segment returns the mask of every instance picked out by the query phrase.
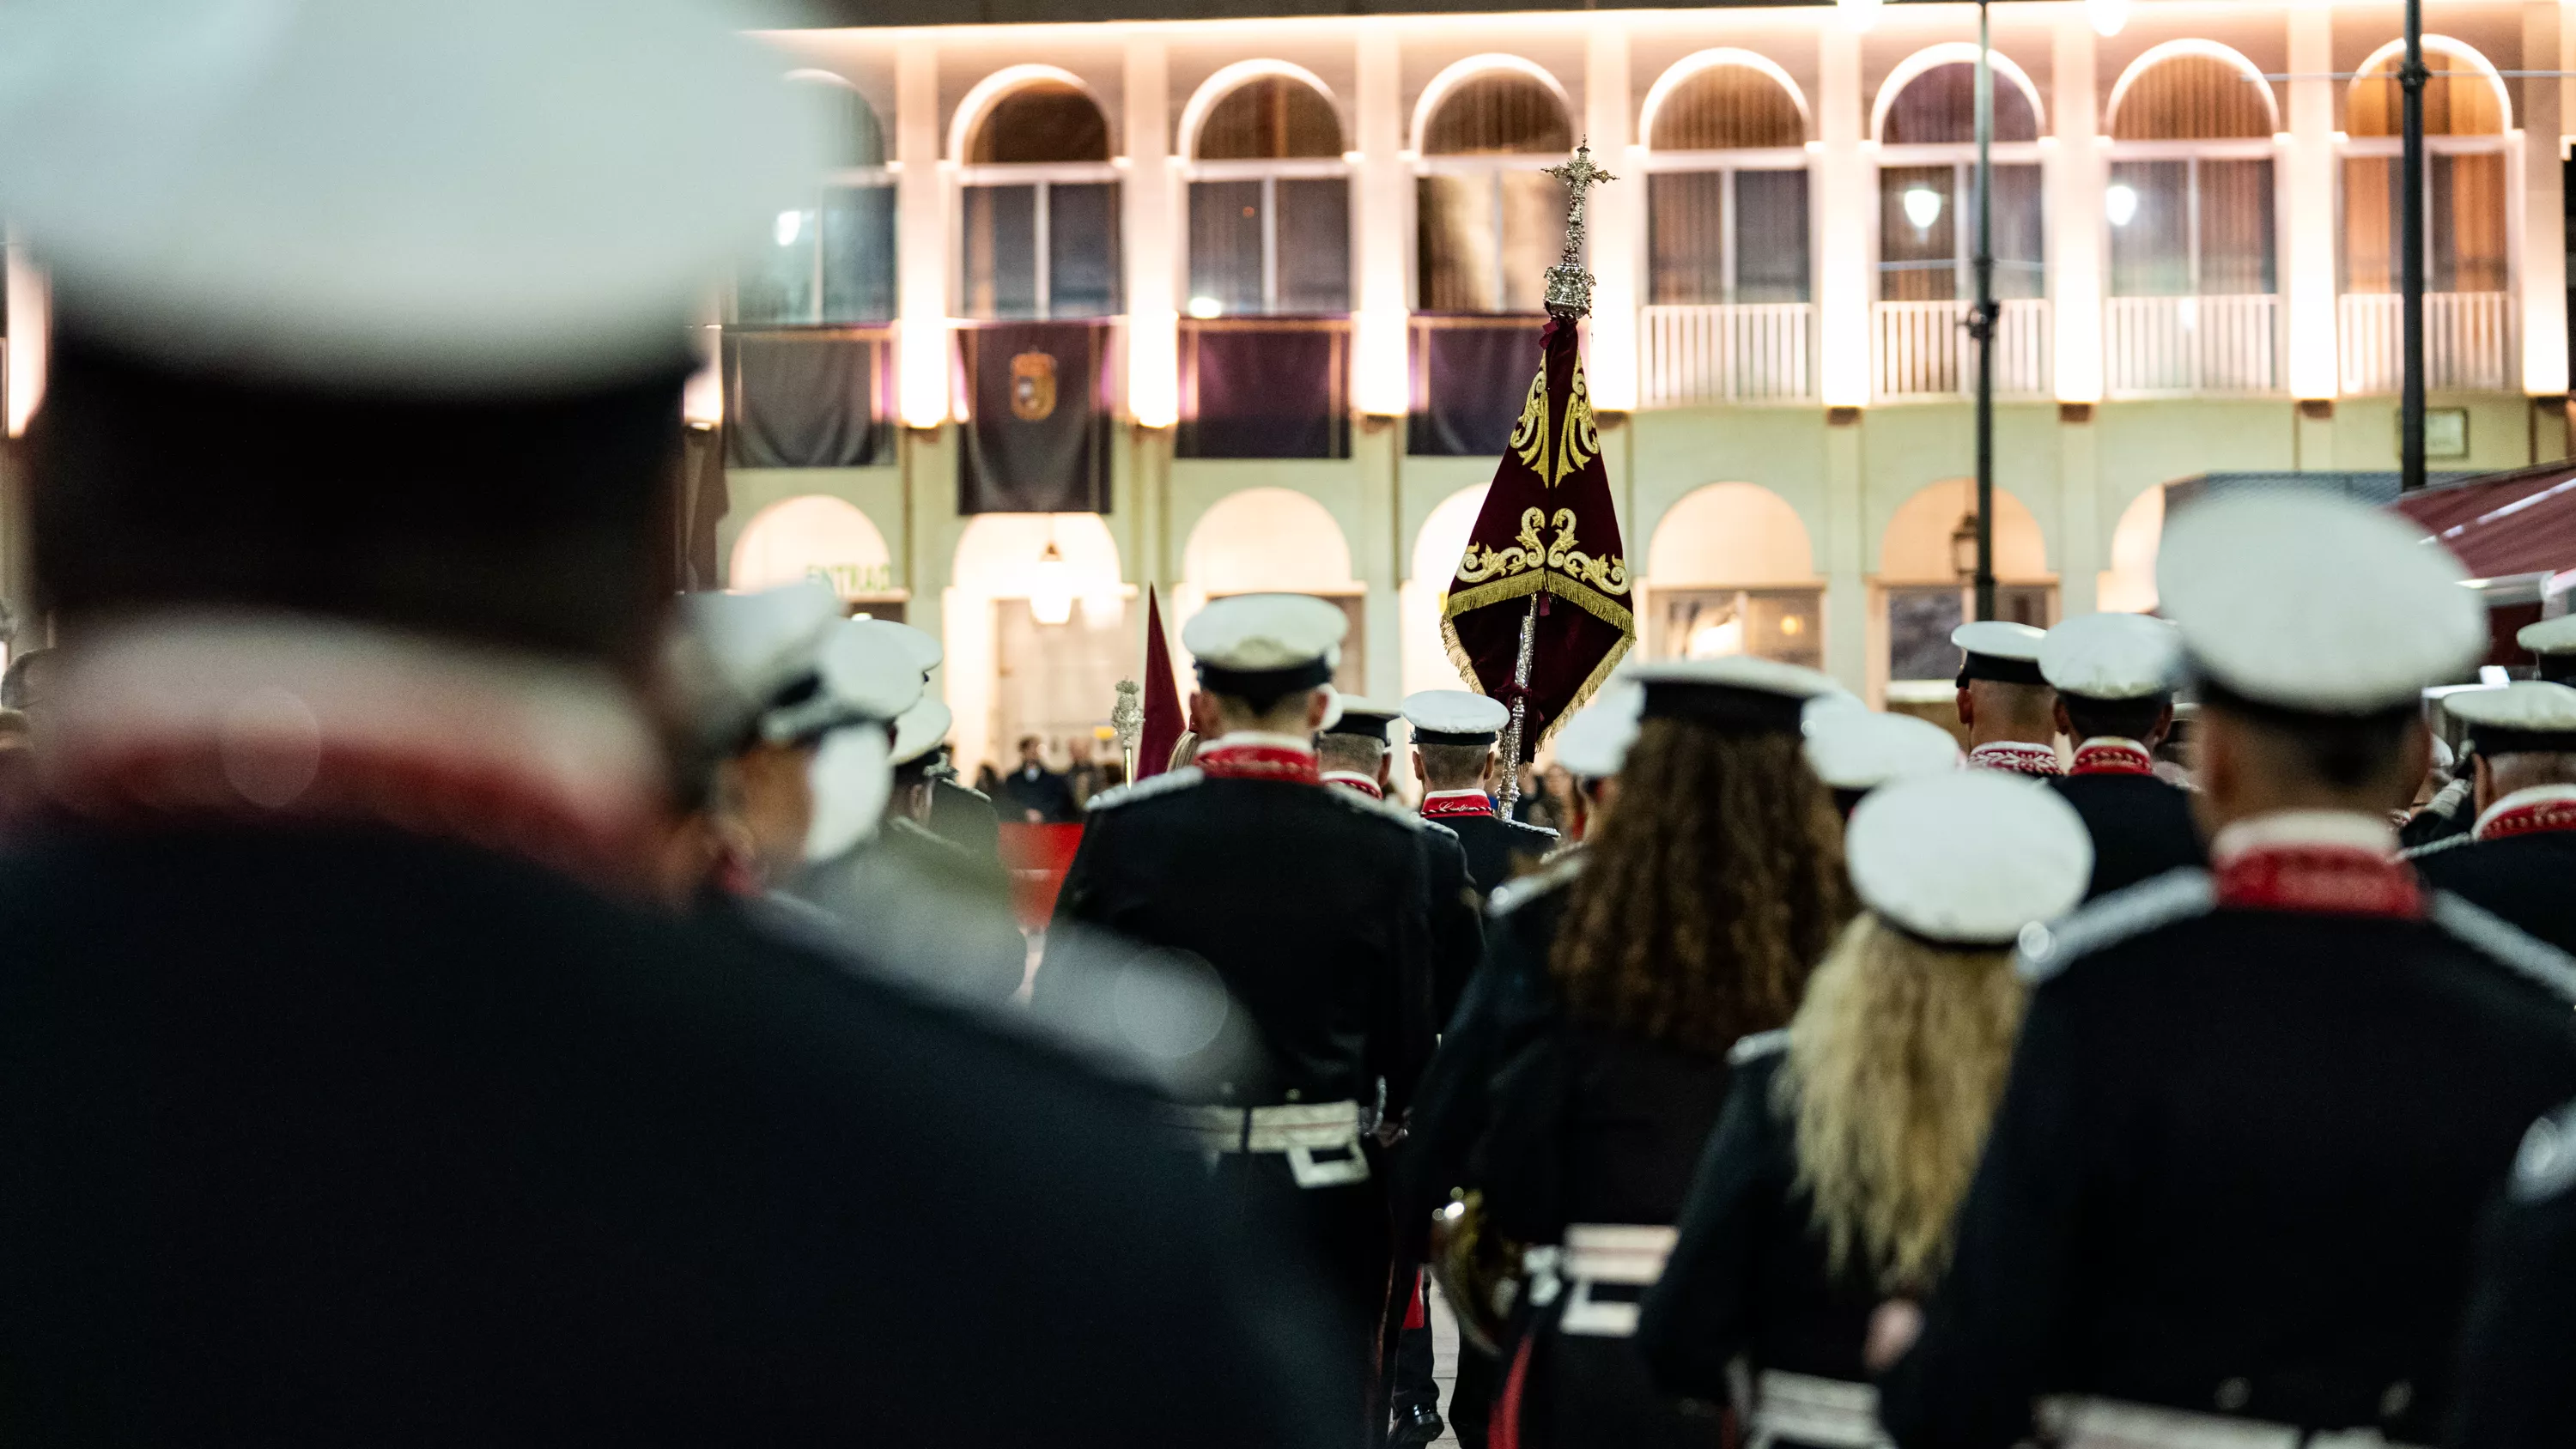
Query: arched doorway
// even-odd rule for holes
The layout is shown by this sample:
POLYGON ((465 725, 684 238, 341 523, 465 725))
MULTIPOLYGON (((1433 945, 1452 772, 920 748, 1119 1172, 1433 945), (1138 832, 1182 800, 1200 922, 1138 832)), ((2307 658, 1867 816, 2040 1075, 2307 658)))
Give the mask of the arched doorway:
POLYGON ((983 514, 970 521, 960 539, 944 608, 947 700, 956 716, 956 760, 970 779, 981 763, 1006 764, 1019 738, 1034 734, 1046 742, 1050 762, 1061 768, 1070 738, 1093 735, 1109 721, 1118 680, 1136 678, 1141 644, 1127 605, 1135 590, 1123 580, 1117 547, 1103 520, 1095 514, 983 514))
MULTIPOLYGON (((1884 643, 1875 660, 1877 678, 1890 684, 1952 679, 1960 660, 1949 634, 1971 614, 1975 485, 1971 479, 1937 481, 1918 491, 1896 510, 1882 536, 1876 584, 1878 631, 1884 643)), ((2047 628, 2056 618, 2056 581, 2047 563, 2044 535, 2034 517, 2021 501, 1999 487, 1995 492, 1994 548, 1998 617, 2047 628)))
POLYGON ((1465 688, 1449 655, 1440 630, 1441 611, 1450 582, 1463 555, 1489 485, 1481 484, 1454 492, 1433 508, 1417 531, 1410 557, 1410 575, 1401 592, 1402 691, 1465 688))
POLYGON ((1296 593, 1322 598, 1344 610, 1349 625, 1335 682, 1337 687, 1350 693, 1364 693, 1366 682, 1365 588, 1352 576, 1349 548, 1339 525, 1321 502, 1294 490, 1267 486, 1230 494, 1207 511, 1192 529, 1184 549, 1184 581, 1175 596, 1175 660, 1186 667, 1188 659, 1178 640, 1177 626, 1211 599, 1249 593, 1296 593))
POLYGON ((1685 496, 1660 519, 1649 543, 1642 644, 1647 658, 1704 657, 1747 654, 1818 669, 1822 663, 1823 584, 1815 574, 1808 531, 1793 507, 1773 492, 1751 483, 1732 482, 1707 485, 1685 496))
POLYGON ((2111 568, 2102 572, 2097 585, 2097 606, 2103 612, 2153 612, 2159 601, 2155 573, 2165 512, 2164 488, 2160 486, 2147 489, 2124 509, 2115 527, 2110 546, 2111 568))
POLYGON ((780 501, 756 513, 735 541, 728 562, 727 585, 737 591, 756 591, 818 575, 829 580, 844 601, 876 617, 903 620, 906 594, 895 587, 890 551, 880 530, 860 509, 842 499, 826 495, 806 495, 780 501))

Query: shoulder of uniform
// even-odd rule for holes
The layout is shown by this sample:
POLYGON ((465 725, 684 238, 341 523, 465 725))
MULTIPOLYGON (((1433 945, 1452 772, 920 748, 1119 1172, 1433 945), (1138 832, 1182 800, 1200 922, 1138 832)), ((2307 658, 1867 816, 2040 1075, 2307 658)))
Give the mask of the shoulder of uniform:
POLYGON ((1091 797, 1087 807, 1089 813, 1097 813, 1187 789, 1201 783, 1206 777, 1196 766, 1184 766, 1131 784, 1114 787, 1091 797))
POLYGON ((2535 1121, 2525 1134, 2518 1152, 2509 1193, 2516 1202, 2534 1203, 2553 1198, 2576 1188, 2576 1102, 2572 1102, 2535 1121))
POLYGON ((2058 975, 2078 959, 2181 920, 2208 913, 2215 906, 2215 888, 2208 872, 2196 867, 2178 868, 2099 898, 2057 922, 2024 928, 2015 959, 2016 972, 2034 986, 2058 975))
POLYGON ((1552 841, 1558 838, 1559 832, 1553 828, 1535 825, 1515 820, 1508 820, 1507 823, 1515 830, 1529 833, 1540 836, 1552 841))
POLYGON ((2576 1004, 2576 958, 2528 934, 2493 913, 2452 892, 2433 891, 2429 919, 2445 933, 2569 1003, 2576 1004))
POLYGON ((2478 837, 2471 833, 2464 832, 2443 837, 2428 843, 2408 848, 2400 852, 2399 859, 2412 861, 2475 843, 2478 837))
POLYGON ((1498 919, 1517 911, 1531 902, 1564 888, 1581 874, 1586 853, 1574 852, 1562 855, 1533 873, 1511 880, 1496 888, 1487 901, 1487 915, 1498 919))
POLYGON ((963 847, 905 816, 890 814, 883 825, 888 839, 936 853, 952 853, 962 857, 968 854, 963 847))
MULTIPOLYGON (((1427 833, 1433 829, 1441 829, 1397 801, 1378 799, 1350 790, 1327 786, 1320 792, 1337 808, 1353 814, 1384 820, 1417 832, 1427 833)), ((1455 835, 1444 829, 1443 833, 1455 835)))
POLYGON ((991 797, 982 791, 951 778, 939 781, 942 788, 956 791, 981 801, 990 802, 991 797))
POLYGON ((1784 1027, 1752 1034, 1738 1039, 1728 1051, 1729 1065, 1740 1066, 1785 1053, 1790 1043, 1790 1030, 1784 1027))

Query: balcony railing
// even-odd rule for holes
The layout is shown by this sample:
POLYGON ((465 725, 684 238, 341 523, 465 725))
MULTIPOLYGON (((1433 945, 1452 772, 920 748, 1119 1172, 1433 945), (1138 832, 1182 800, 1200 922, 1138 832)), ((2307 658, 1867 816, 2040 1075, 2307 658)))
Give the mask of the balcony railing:
POLYGON ((2256 393, 2275 391, 2280 385, 2279 298, 2270 294, 2203 296, 2115 297, 2106 302, 2105 361, 2107 391, 2116 396, 2143 396, 2215 392, 2256 393))
MULTIPOLYGON (((2445 391, 2501 391, 2516 386, 2512 294, 2503 292, 2426 293, 2424 305, 2426 387, 2445 391)), ((2402 386, 2402 297, 2398 294, 2346 294, 2339 299, 2341 387, 2346 394, 2391 393, 2402 386)))
MULTIPOLYGON (((1874 303, 1874 391, 1879 398, 1958 396, 1973 393, 1977 376, 1975 345, 1965 324, 1969 304, 1957 301, 1887 302, 1874 303)), ((2047 299, 2009 299, 2002 302, 1998 328, 1994 383, 1996 395, 2045 395, 2050 389, 2050 311, 2047 299)))
POLYGON ((1648 407, 1740 402, 1799 401, 1814 397, 1815 307, 1802 304, 1652 305, 1642 308, 1643 402, 1648 407))

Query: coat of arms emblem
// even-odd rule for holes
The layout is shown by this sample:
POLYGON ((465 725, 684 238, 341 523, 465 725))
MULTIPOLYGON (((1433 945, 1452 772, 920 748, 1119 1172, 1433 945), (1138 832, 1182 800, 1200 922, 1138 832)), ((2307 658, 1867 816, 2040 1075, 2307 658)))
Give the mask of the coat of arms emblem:
POLYGON ((1056 360, 1050 354, 1033 351, 1015 355, 1010 362, 1011 408, 1015 417, 1028 422, 1044 421, 1055 410, 1057 398, 1056 360))

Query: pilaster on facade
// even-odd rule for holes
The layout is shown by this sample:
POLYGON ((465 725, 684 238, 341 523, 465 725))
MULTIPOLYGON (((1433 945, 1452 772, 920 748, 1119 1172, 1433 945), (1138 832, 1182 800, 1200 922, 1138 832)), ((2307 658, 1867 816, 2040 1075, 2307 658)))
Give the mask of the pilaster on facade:
POLYGON ((895 157, 899 165, 897 181, 898 412, 903 423, 914 428, 935 428, 948 416, 949 280, 950 256, 948 178, 943 162, 937 43, 926 36, 909 36, 896 45, 895 157))
POLYGON ((1821 402, 1828 408, 1865 407, 1871 400, 1870 233, 1872 222, 1871 161, 1864 135, 1865 102, 1862 89, 1860 36, 1841 24, 1818 27, 1819 75, 1816 109, 1818 147, 1814 173, 1821 402))
POLYGON ((1130 416, 1146 429, 1168 429, 1177 421, 1179 404, 1176 289, 1178 284, 1179 180, 1173 163, 1168 43, 1160 37, 1137 37, 1125 46, 1122 88, 1123 149, 1127 164, 1121 184, 1126 315, 1127 403, 1130 416))
POLYGON ((1355 25, 1355 139, 1358 148, 1352 212, 1355 298, 1353 400, 1359 413, 1396 418, 1408 411, 1410 385, 1407 348, 1408 291, 1406 245, 1413 233, 1411 173, 1406 158, 1406 121, 1402 104, 1402 58, 1399 34, 1391 21, 1369 17, 1355 25))
POLYGON ((2108 174, 2098 122, 2095 31, 2081 9, 2064 6, 2055 19, 2052 40, 2054 146, 2044 161, 2045 241, 2054 324, 2054 395, 2063 403, 2091 404, 2104 397, 2103 310, 2106 240, 2100 201, 2108 174))
POLYGON ((2284 263, 2280 271, 2286 297, 2289 385, 2294 398, 2330 401, 2340 392, 2337 301, 2336 190, 2337 146, 2332 8, 2320 5, 2288 7, 2289 117, 2283 185, 2284 263))
MULTIPOLYGON (((2564 175, 2561 138, 2564 117, 2562 83, 2535 77, 2522 81, 2519 113, 2522 215, 2512 231, 2524 239, 2517 267, 2521 306, 2521 376, 2525 393, 2535 397, 2563 396, 2569 387, 2569 339, 2565 301, 2567 285, 2566 248, 2559 242, 2564 226, 2564 175)), ((2558 0, 2532 0, 2523 7, 2523 53, 2526 57, 2558 55, 2565 21, 2558 0)))
POLYGON ((1607 20, 1587 32, 1583 132, 1596 158, 1620 177, 1616 183, 1593 191, 1589 204, 1590 268, 1597 274, 1587 351, 1587 376, 1594 406, 1604 411, 1629 413, 1638 403, 1638 307, 1642 301, 1646 210, 1643 148, 1632 130, 1629 33, 1617 20, 1607 20))

